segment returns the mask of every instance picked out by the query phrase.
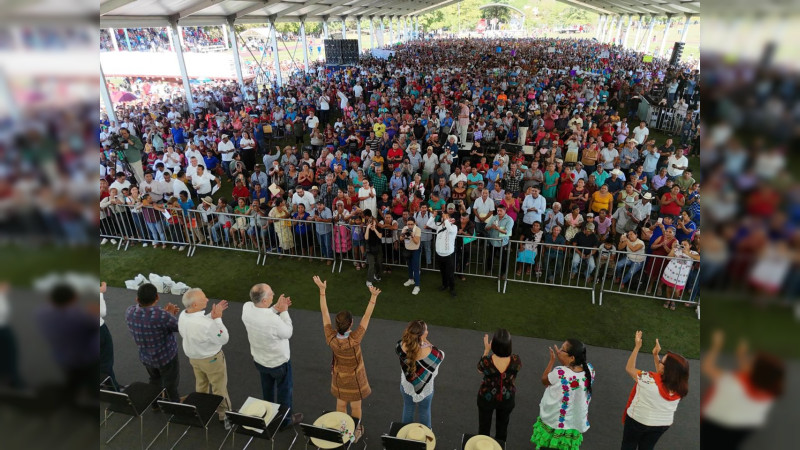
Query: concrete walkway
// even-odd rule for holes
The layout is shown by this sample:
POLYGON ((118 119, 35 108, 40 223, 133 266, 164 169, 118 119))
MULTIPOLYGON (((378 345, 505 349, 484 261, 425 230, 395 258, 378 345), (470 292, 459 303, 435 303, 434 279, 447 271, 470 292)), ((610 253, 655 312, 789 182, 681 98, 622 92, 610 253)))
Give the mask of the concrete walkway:
MULTIPOLYGON (((481 379, 475 368, 483 349, 482 332, 429 325, 429 340, 447 354, 436 380, 432 415, 439 449, 457 449, 463 433, 476 433, 478 424, 476 398, 481 379)), ((406 324, 394 321, 372 319, 362 346, 372 393, 363 403, 366 444, 371 448, 381 448, 380 435, 388 431, 390 423, 401 419, 402 399, 399 390, 400 368, 393 349, 406 324)), ((325 410, 335 410, 335 399, 330 393, 330 351, 325 344, 319 311, 289 310, 295 327, 291 345, 294 380, 294 411, 305 413, 305 422, 310 423, 325 410)), ((630 352, 589 346, 588 359, 595 366, 597 374, 589 416, 591 427, 584 436, 584 449, 619 449, 622 435, 621 417, 633 382, 623 371, 630 352)), ((522 357, 523 367, 517 380, 516 407, 511 417, 507 449, 529 449, 532 426, 538 416, 538 405, 544 389, 539 380, 548 360, 548 347, 561 342, 525 337, 513 337, 513 350, 522 357)), ((261 392, 259 379, 250 354, 246 331, 241 321, 241 303, 232 302, 223 319, 232 338, 224 348, 228 365, 230 396, 237 409, 248 396, 259 397, 261 392)), ((138 359, 136 347, 124 322, 124 310, 135 301, 135 292, 118 288, 109 288, 106 297, 108 312, 106 321, 114 339, 117 379, 124 384, 147 380, 147 373, 138 359)), ((675 422, 662 438, 658 447, 666 449, 699 449, 700 381, 699 361, 691 360, 690 394, 682 401, 675 415, 675 422)), ((131 424, 105 448, 125 449, 138 448, 138 427, 131 424)), ((194 390, 194 376, 182 347, 179 351, 181 363, 180 394, 185 395, 194 390)), ((148 412, 145 416, 145 441, 149 441, 166 421, 164 415, 148 412)), ((645 336, 646 343, 637 365, 640 369, 652 371, 651 342, 657 336, 645 336)), ((213 422, 209 434, 209 448, 218 448, 226 432, 221 425, 213 422)), ((195 430, 190 432, 178 448, 197 448, 203 445, 203 433, 195 430)), ((293 436, 291 430, 278 434, 275 449, 287 449, 293 436)), ((113 417, 109 428, 101 430, 101 437, 109 436, 111 431, 123 423, 123 417, 113 417)), ((178 296, 162 295, 161 304, 172 302, 181 305, 178 296)), ((167 448, 171 445, 162 434, 154 448, 167 448)), ((327 298, 332 312, 336 312, 337 293, 327 298)), ((663 349, 669 349, 669 336, 659 336, 663 349)), ((303 448, 302 432, 294 448, 303 448)), ((172 432, 169 439, 177 439, 178 435, 172 432)), ((237 449, 244 443, 237 439, 237 449)), ((359 316, 364 311, 352 311, 359 316)))

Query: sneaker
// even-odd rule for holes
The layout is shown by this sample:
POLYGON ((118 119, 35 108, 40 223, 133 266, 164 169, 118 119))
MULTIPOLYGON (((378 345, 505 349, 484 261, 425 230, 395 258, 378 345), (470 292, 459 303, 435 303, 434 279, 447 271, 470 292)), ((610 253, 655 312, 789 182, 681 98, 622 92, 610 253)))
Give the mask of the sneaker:
POLYGON ((420 287, 416 285, 412 291, 412 295, 417 295, 420 291, 420 287))
POLYGON ((381 282, 379 281, 383 281, 382 280, 379 276, 375 275, 374 276, 374 281, 381 282))
POLYGON ((143 243, 142 245, 143 249, 144 247, 148 247, 148 244, 147 243, 143 243))
POLYGON ((366 281, 366 286, 369 288, 373 286, 373 285, 370 281, 366 281))
POLYGON ((178 248, 176 247, 178 246, 174 245, 170 248, 174 250, 178 248))
POLYGON ((100 245, 106 245, 104 244, 108 243, 108 239, 107 238, 103 238, 101 241, 100 245))
POLYGON ((185 246, 180 246, 178 249, 179 252, 181 252, 185 250, 185 246))
POLYGON ((415 284, 413 283, 415 283, 413 279, 408 279, 403 285, 403 286, 408 287, 415 284))
POLYGON ((110 242, 114 245, 118 244, 117 243, 117 240, 115 239, 111 239, 110 242))
POLYGON ((232 425, 232 424, 227 417, 227 416, 220 420, 220 423, 222 423, 226 431, 229 431, 232 427, 232 425))

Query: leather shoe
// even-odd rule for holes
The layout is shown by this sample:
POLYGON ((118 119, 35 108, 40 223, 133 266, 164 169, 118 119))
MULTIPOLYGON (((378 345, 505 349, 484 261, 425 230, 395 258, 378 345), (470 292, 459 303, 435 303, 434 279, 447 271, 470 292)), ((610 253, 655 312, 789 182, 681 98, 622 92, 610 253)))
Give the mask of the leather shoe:
POLYGON ((280 429, 280 431, 286 430, 286 429, 290 428, 295 425, 301 423, 304 417, 303 413, 294 413, 291 417, 291 421, 289 422, 285 422, 280 429))

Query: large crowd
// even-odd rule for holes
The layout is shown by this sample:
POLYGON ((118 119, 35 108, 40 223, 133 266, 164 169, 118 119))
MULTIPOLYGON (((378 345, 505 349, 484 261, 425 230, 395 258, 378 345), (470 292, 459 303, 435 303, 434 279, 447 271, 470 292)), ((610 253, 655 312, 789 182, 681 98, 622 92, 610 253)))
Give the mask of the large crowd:
MULTIPOLYGON (((171 50, 170 39, 166 28, 129 28, 125 29, 100 29, 100 51, 114 51, 114 37, 116 40, 119 50, 124 50, 146 52, 166 52, 171 50)), ((222 44, 223 40, 220 33, 214 28, 215 32, 208 32, 202 27, 182 27, 184 47, 190 51, 196 51, 205 46, 222 44)))
MULTIPOLYGON (((237 242, 233 214, 251 215, 237 244, 258 233, 282 253, 300 253, 296 233, 310 233, 310 227, 275 226, 282 219, 315 220, 320 237, 314 245, 325 256, 352 249, 361 260, 354 263, 356 269, 368 268, 368 284, 378 280, 389 250, 409 256, 409 267, 420 252, 428 265, 435 253, 440 267, 474 238, 487 238, 493 248, 483 268, 491 273, 498 265, 505 276, 505 251, 514 253, 513 276, 543 276, 552 283, 567 265, 569 274, 591 283, 600 262, 609 264, 621 289, 644 288, 670 298, 681 297, 697 277, 700 210, 699 186, 688 163, 698 137, 699 105, 697 73, 681 67, 669 67, 661 58, 646 64, 637 53, 588 40, 438 40, 435 50, 415 42, 399 47, 392 60, 365 59, 360 66, 333 70, 320 64, 307 73, 296 74, 279 88, 218 82, 193 88, 193 108, 175 96, 119 107, 120 124, 103 120, 100 133, 104 206, 143 205, 143 197, 150 197, 150 207, 202 212, 201 224, 220 229, 211 236, 215 242, 237 242), (644 95, 660 95, 684 106, 685 133, 659 142, 636 113, 644 95), (439 248, 433 233, 451 221, 455 244, 439 248), (118 133, 129 139, 121 151, 111 151, 111 137, 118 133), (215 186, 233 185, 232 197, 214 198, 215 186), (415 225, 422 229, 419 245, 403 231, 415 225)), ((137 226, 140 237, 166 247, 163 230, 151 235, 137 226)), ((454 293, 455 287, 443 273, 443 286, 454 293)), ((460 272, 463 260, 451 265, 460 272)), ((663 306, 675 309, 669 299, 663 306)))

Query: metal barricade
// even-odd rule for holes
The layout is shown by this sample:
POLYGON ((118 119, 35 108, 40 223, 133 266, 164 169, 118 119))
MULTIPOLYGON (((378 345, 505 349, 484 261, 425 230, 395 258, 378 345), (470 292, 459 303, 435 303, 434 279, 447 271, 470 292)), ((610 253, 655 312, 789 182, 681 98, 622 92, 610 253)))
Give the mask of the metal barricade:
POLYGON ((566 244, 561 245, 523 241, 510 241, 506 267, 506 275, 502 286, 505 293, 507 281, 584 290, 591 291, 592 304, 595 304, 595 290, 598 275, 602 265, 606 263, 598 253, 598 248, 579 247, 566 244), (513 253, 514 259, 510 260, 513 253), (589 254, 582 256, 584 252, 589 254))
POLYGON ((143 247, 160 245, 164 248, 171 246, 173 250, 183 251, 188 248, 187 256, 191 256, 193 245, 191 238, 187 231, 188 219, 181 208, 174 208, 164 205, 150 206, 114 204, 101 209, 105 215, 105 219, 101 220, 101 237, 119 239, 117 249, 129 250, 131 243, 141 243, 143 247))
POLYGON ((254 253, 258 255, 256 265, 262 261, 262 248, 261 233, 255 232, 260 219, 254 214, 243 215, 224 212, 207 212, 200 209, 190 211, 191 220, 190 229, 195 244, 192 250, 192 256, 197 248, 218 248, 236 251, 254 253))
POLYGON ((641 263, 632 261, 627 253, 617 251, 618 260, 605 263, 602 273, 603 277, 599 281, 601 286, 599 302, 602 306, 604 294, 609 293, 646 298, 663 301, 668 301, 695 306, 698 320, 700 317, 700 302, 699 298, 700 262, 686 257, 673 257, 657 255, 641 255, 646 257, 641 263))
POLYGON ((676 135, 680 133, 683 124, 687 116, 681 114, 674 108, 666 107, 655 105, 651 105, 649 110, 648 125, 649 128, 665 132, 669 134, 676 135))
POLYGON ((259 226, 259 239, 263 243, 261 265, 266 264, 266 255, 276 255, 280 257, 288 256, 297 258, 333 261, 333 252, 331 246, 333 226, 329 223, 323 223, 313 220, 286 219, 262 217, 259 226))

